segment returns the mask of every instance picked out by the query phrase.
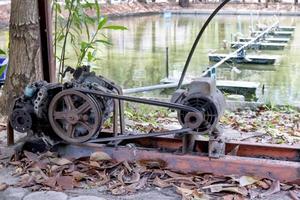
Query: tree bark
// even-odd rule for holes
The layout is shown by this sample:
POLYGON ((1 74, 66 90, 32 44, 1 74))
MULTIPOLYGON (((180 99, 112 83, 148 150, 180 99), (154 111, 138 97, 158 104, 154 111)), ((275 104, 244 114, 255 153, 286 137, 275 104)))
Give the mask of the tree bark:
POLYGON ((298 4, 298 0, 294 0, 294 5, 297 5, 298 4))
POLYGON ((182 7, 188 7, 189 5, 189 0, 179 0, 179 5, 182 7))
POLYGON ((40 30, 38 8, 38 0, 11 0, 11 11, 9 31, 10 36, 9 47, 9 66, 1 100, 0 110, 3 115, 6 115, 11 108, 13 100, 22 93, 26 85, 35 81, 41 80, 43 76, 42 71, 41 46, 40 35, 40 30))
POLYGON ((266 0, 265 4, 265 8, 269 8, 268 7, 269 0, 266 0))

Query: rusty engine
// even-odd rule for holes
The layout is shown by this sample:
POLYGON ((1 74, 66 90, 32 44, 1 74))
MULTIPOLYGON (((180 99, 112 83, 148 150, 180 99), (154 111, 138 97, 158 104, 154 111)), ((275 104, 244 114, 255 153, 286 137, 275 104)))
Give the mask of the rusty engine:
MULTIPOLYGON (((103 124, 112 114, 115 109, 119 109, 120 128, 124 123, 123 112, 120 108, 121 102, 126 101, 158 106, 174 109, 178 111, 178 119, 183 128, 179 130, 175 130, 174 133, 194 132, 199 134, 213 131, 217 124, 220 117, 223 113, 225 101, 223 95, 216 87, 215 80, 208 78, 203 78, 193 81, 187 90, 179 90, 175 92, 170 103, 163 102, 132 97, 122 95, 122 90, 115 84, 111 81, 101 76, 96 76, 94 72, 90 72, 90 68, 86 65, 75 70, 71 68, 67 68, 73 75, 73 79, 63 84, 57 83, 48 83, 44 81, 35 82, 26 87, 23 95, 16 100, 10 116, 10 122, 15 131, 22 132, 31 132, 35 134, 44 133, 54 137, 59 136, 60 139, 70 143, 80 143, 99 138, 101 138, 101 129, 103 124)), ((115 134, 115 137, 122 139, 130 139, 130 134, 124 132, 121 127, 121 134, 115 134)), ((144 134, 144 137, 151 136, 151 134, 144 134)))

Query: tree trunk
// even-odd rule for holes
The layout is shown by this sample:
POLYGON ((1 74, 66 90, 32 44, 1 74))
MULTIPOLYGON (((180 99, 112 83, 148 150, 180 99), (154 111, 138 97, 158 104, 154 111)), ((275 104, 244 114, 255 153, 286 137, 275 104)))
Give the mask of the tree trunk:
POLYGON ((294 4, 297 5, 298 4, 298 0, 294 0, 294 4))
POLYGON ((268 7, 269 0, 266 0, 265 4, 265 8, 269 8, 268 7))
POLYGON ((179 5, 182 7, 188 7, 189 5, 189 0, 179 0, 179 5))
POLYGON ((41 80, 43 76, 42 72, 41 51, 40 30, 38 8, 38 0, 11 0, 11 11, 9 31, 10 36, 9 47, 9 66, 7 75, 0 104, 0 110, 2 114, 6 115, 11 108, 13 100, 22 93, 26 85, 37 80, 41 80))

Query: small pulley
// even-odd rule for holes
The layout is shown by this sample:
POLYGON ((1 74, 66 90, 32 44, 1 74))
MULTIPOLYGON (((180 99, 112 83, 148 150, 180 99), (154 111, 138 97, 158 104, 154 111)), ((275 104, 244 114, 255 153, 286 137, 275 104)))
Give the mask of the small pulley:
POLYGON ((28 131, 32 128, 32 113, 33 111, 28 110, 25 108, 17 108, 16 110, 15 108, 10 116, 10 123, 13 128, 14 129, 19 132, 24 133, 28 131))

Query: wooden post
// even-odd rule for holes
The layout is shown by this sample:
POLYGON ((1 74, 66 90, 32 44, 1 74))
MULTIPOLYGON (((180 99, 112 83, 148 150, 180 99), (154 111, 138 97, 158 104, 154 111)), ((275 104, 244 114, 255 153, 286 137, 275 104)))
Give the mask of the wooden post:
POLYGON ((43 72, 44 79, 48 82, 55 82, 56 78, 55 77, 56 69, 54 60, 53 49, 52 28, 52 20, 51 11, 50 0, 39 0, 38 3, 39 8, 40 24, 41 44, 42 48, 42 52, 43 72))

